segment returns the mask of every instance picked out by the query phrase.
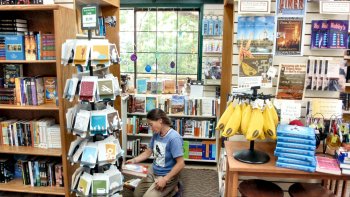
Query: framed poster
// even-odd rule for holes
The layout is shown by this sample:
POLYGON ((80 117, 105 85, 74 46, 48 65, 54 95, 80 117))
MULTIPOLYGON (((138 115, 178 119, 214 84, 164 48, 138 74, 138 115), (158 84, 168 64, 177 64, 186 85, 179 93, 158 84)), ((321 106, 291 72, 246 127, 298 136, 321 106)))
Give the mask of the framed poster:
POLYGON ((238 3, 238 13, 241 14, 270 14, 271 0, 239 0, 238 3))

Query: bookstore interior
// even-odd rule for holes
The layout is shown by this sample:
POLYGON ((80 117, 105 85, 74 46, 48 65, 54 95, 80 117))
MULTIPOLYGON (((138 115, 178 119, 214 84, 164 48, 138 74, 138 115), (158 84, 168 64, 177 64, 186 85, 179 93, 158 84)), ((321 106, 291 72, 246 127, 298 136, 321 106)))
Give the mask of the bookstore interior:
POLYGON ((0 196, 176 196, 269 197, 286 196, 297 197, 350 196, 350 0, 196 0, 192 1, 144 0, 135 1, 119 0, 0 0, 0 196), (164 132, 167 125, 172 128, 164 132))

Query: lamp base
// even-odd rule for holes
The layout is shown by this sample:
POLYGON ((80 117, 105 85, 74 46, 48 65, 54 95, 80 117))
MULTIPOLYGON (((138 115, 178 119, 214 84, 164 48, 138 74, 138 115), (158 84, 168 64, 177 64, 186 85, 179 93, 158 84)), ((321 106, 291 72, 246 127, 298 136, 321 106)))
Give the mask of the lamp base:
POLYGON ((255 150, 245 149, 247 150, 242 150, 235 153, 234 154, 234 158, 239 161, 246 163, 253 164, 262 164, 267 163, 270 159, 269 155, 263 152, 255 150))

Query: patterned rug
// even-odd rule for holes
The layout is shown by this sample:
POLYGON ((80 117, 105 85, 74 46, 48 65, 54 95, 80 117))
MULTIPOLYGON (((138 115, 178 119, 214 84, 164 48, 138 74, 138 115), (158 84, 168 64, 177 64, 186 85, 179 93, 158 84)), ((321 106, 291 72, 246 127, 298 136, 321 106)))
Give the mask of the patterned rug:
MULTIPOLYGON (((218 175, 217 171, 213 170, 201 169, 184 169, 181 173, 180 180, 182 181, 184 188, 184 197, 219 197, 218 175)), ((132 197, 133 195, 131 191, 127 189, 123 189, 125 190, 122 193, 123 197, 132 197)), ((133 178, 132 176, 125 176, 125 181, 126 181, 133 178)))

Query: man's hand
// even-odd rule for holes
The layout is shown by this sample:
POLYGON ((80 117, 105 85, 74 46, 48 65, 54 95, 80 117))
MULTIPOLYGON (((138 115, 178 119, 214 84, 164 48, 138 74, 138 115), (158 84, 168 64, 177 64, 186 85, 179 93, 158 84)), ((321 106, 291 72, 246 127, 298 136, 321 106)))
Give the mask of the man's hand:
POLYGON ((126 161, 125 160, 125 164, 135 164, 136 163, 134 158, 126 161))
POLYGON ((156 181, 156 189, 162 191, 166 185, 166 184, 168 180, 164 177, 159 177, 156 181))

